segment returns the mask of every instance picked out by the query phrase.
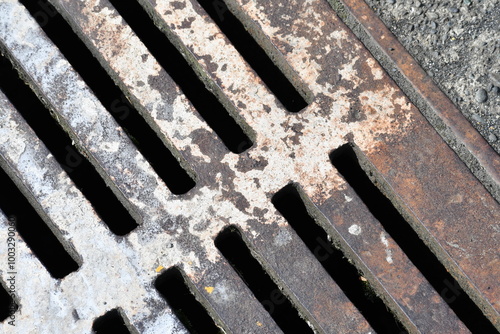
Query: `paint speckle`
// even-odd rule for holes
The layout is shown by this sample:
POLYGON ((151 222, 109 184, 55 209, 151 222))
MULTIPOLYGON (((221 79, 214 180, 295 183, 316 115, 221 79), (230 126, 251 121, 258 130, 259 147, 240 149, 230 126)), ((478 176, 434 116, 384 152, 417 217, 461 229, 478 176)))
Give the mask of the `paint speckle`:
POLYGON ((291 237, 288 231, 283 229, 279 231, 274 240, 274 244, 277 246, 283 246, 287 244, 287 243, 291 241, 291 237))
POLYGON ((458 204, 462 203, 464 198, 462 194, 457 194, 453 196, 452 196, 449 201, 450 204, 458 204))
POLYGON ((346 201, 346 202, 350 202, 354 199, 353 198, 348 196, 345 194, 344 193, 344 197, 346 201))
POLYGON ((392 252, 389 248, 389 242, 384 232, 381 232, 380 237, 380 239, 382 243, 386 248, 385 253, 386 251, 386 261, 390 264, 394 263, 393 262, 392 256, 392 252))
POLYGON ((362 231, 360 226, 356 224, 354 224, 350 226, 348 230, 350 234, 355 235, 360 235, 362 231))
POLYGON ((104 142, 100 144, 100 149, 111 153, 115 153, 118 152, 120 145, 120 143, 118 142, 104 142))
POLYGON ((214 290, 214 287, 207 287, 203 288, 207 291, 207 293, 211 294, 214 290))

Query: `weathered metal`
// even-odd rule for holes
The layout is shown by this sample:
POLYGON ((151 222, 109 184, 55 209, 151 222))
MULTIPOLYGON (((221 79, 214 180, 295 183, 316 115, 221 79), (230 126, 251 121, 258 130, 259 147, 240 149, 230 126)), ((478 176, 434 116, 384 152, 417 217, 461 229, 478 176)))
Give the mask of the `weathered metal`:
POLYGON ((393 64, 415 89, 428 103, 441 120, 448 126, 459 140, 475 157, 484 169, 495 184, 500 185, 500 158, 486 141, 470 124, 464 116, 437 86, 430 77, 404 48, 397 39, 364 1, 354 0, 338 0, 343 3, 353 16, 386 55, 392 60, 393 64))
MULTIPOLYGON (((360 159, 416 231, 491 321, 498 327, 499 291, 494 289, 500 277, 499 240, 500 207, 342 22, 325 0, 296 1, 228 0, 228 5, 295 84, 312 96, 310 105, 298 114, 288 113, 247 64, 195 0, 139 1, 158 25, 180 49, 208 85, 252 137, 255 146, 240 155, 230 152, 203 120, 157 61, 107 0, 51 0, 149 124, 186 167, 196 175, 197 186, 184 195, 172 195, 118 125, 18 1, 0 0, 0 45, 75 142, 141 226, 124 237, 114 236, 99 219, 89 204, 5 98, 0 99, 0 163, 19 180, 20 186, 78 260, 82 268, 59 281, 50 277, 25 246, 20 247, 18 297, 21 307, 17 329, 24 333, 88 333, 95 318, 119 306, 132 326, 141 333, 186 332, 152 285, 162 268, 177 266, 185 273, 193 292, 226 333, 280 333, 276 324, 217 250, 213 239, 228 225, 236 226, 263 267, 314 329, 320 333, 369 333, 374 331, 270 202, 272 196, 289 183, 299 183, 304 198, 323 226, 410 332, 456 333, 468 331, 383 228, 330 163, 329 152, 348 142, 356 144, 360 159)), ((0 324, 3 331, 12 330, 5 324, 0 324)), ((1 259, 7 255, 0 249, 1 259)))

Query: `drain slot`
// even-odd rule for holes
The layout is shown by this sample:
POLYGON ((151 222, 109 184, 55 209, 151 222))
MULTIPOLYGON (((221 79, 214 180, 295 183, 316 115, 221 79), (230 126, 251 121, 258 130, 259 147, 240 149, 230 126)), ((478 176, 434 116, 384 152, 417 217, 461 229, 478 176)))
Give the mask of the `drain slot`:
POLYGON ((93 324, 92 329, 95 334, 131 334, 130 330, 127 327, 124 320, 117 309, 115 309, 108 312, 102 316, 96 319, 93 324))
POLYGON ((264 82, 271 91, 289 112, 298 112, 309 105, 286 77, 267 55, 265 51, 261 47, 248 32, 243 25, 232 13, 227 7, 225 1, 221 0, 197 0, 214 21, 219 27, 233 45, 264 82))
MULTIPOLYGON (((123 98, 123 94, 85 45, 61 16, 57 15, 51 18, 42 28, 49 37, 60 50, 86 83, 92 90, 95 95, 123 129, 168 188, 175 194, 184 194, 194 187, 195 183, 186 171, 180 166, 179 162, 137 111, 127 100, 123 98)), ((56 11, 47 1, 43 0, 37 2, 25 0, 20 0, 34 16, 45 8, 56 11)))
POLYGON ((216 133, 224 143, 228 149, 235 153, 240 153, 251 147, 253 143, 220 102, 206 87, 182 55, 166 36, 166 35, 157 28, 142 7, 135 0, 110 0, 112 4, 146 46, 160 64, 182 90, 183 92, 206 122, 216 133))
POLYGON ((280 212, 333 279, 351 301, 360 311, 376 332, 381 333, 404 333, 403 327, 387 309, 383 302, 371 289, 368 283, 364 281, 355 266, 351 264, 341 251, 333 246, 329 240, 327 234, 316 222, 309 214, 306 207, 294 185, 288 185, 273 196, 272 202, 278 211, 280 212))
MULTIPOLYGON (((13 298, 8 291, 4 288, 3 284, 0 284, 0 322, 2 322, 9 318, 12 314, 14 314, 18 307, 13 298)), ((4 273, 4 278, 8 278, 8 273, 4 273)), ((9 283, 6 284, 9 285, 9 283)))
POLYGON ((114 234, 125 235, 137 227, 136 223, 102 179, 87 159, 75 149, 70 138, 51 116, 49 112, 27 85, 24 84, 7 59, 0 55, 0 88, 34 131, 42 141, 78 188, 91 203, 96 211, 114 234))
POLYGON ((243 240, 238 230, 232 226, 222 231, 217 237, 215 241, 216 246, 222 254, 228 261, 266 310, 271 316, 284 333, 313 333, 313 331, 301 317, 292 304, 273 281, 259 263, 252 255, 248 247, 243 240))
POLYGON ((208 334, 222 334, 223 332, 216 326, 214 321, 210 316, 207 311, 200 303, 190 291, 184 278, 179 269, 172 267, 164 272, 156 279, 154 284, 156 288, 165 299, 176 315, 190 333, 195 334, 201 333, 208 334))
POLYGON ((6 215, 15 217, 17 224, 17 231, 22 238, 45 267, 52 277, 57 278, 62 278, 79 268, 79 266, 66 250, 51 230, 39 216, 34 209, 2 168, 0 168, 0 184, 2 184, 2 190, 0 193, 0 208, 6 215))
POLYGON ((360 164, 353 147, 347 144, 334 151, 330 156, 332 163, 359 196, 376 219, 380 222, 386 231, 401 248, 408 257, 461 320, 472 333, 498 333, 493 326, 435 256, 419 237, 390 201, 376 186, 370 179, 360 164))

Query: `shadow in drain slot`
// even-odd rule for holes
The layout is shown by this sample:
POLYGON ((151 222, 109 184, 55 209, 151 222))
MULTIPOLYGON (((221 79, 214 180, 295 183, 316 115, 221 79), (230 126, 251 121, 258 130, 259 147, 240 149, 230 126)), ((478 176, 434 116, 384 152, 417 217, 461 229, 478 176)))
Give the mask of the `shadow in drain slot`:
POLYGON ((0 167, 0 183, 2 186, 0 193, 0 208, 10 219, 14 220, 16 231, 23 239, 31 250, 45 267, 52 277, 57 278, 63 278, 72 272, 76 271, 79 267, 77 263, 68 253, 65 248, 44 221, 40 217, 3 169, 0 167))
POLYGON ((470 298, 426 245, 385 195, 372 182, 360 164, 353 146, 346 144, 333 152, 330 156, 332 163, 361 199, 373 215, 382 225, 386 231, 402 249, 407 256, 471 332, 476 333, 497 333, 494 327, 470 298))
MULTIPOLYGON (((17 311, 18 307, 11 295, 11 294, 4 288, 3 283, 0 283, 0 322, 1 322, 5 321, 6 323, 10 320, 9 317, 15 313, 17 311)), ((7 287, 10 283, 11 282, 7 282, 7 287)), ((8 275, 7 277, 6 275, 7 279, 8 281, 8 275)), ((15 291, 15 286, 13 288, 15 291)), ((11 289, 8 290, 12 291, 11 289)))
MULTIPOLYGON (((63 54, 82 78, 102 104, 110 113, 158 175, 165 183, 173 194, 184 194, 195 186, 195 182, 191 177, 181 166, 175 157, 135 108, 130 104, 121 91, 107 74, 98 61, 87 48, 61 15, 51 15, 49 19, 43 21, 42 29, 63 54)), ((20 0, 35 18, 42 12, 52 13, 58 12, 45 0, 34 1, 20 0)))
POLYGON ((227 7, 225 1, 221 0, 197 0, 226 36, 241 55, 248 63, 272 92, 288 111, 293 112, 298 112, 309 105, 286 77, 267 55, 266 53, 245 28, 241 22, 237 19, 227 7))
POLYGON ((294 185, 288 185, 273 196, 272 202, 278 211, 280 212, 333 279, 343 291, 348 298, 359 310, 377 333, 405 333, 402 326, 388 310, 383 302, 371 289, 367 281, 359 274, 357 269, 344 256, 343 252, 333 246, 329 240, 327 234, 308 213, 306 207, 294 185))
POLYGON ((137 224, 103 180, 88 160, 76 150, 69 137, 57 123, 50 113, 31 90, 19 77, 18 73, 13 69, 9 61, 0 55, 0 88, 51 153, 85 197, 90 201, 96 211, 113 233, 120 235, 125 235, 136 228, 137 224))
MULTIPOLYGON (((127 327, 123 318, 118 310, 115 309, 108 312, 102 316, 96 319, 93 324, 92 329, 95 334, 132 334, 130 330, 127 327)), ((135 330, 133 334, 137 333, 135 330)))
POLYGON ((301 317, 292 304, 273 281, 259 263, 252 255, 248 247, 243 240, 238 230, 233 227, 228 227, 219 234, 215 241, 216 246, 223 255, 271 316, 284 333, 313 333, 313 331, 301 317))
POLYGON ((163 296, 178 318, 188 330, 192 334, 223 334, 222 330, 216 326, 214 321, 210 316, 207 311, 196 299, 187 286, 184 278, 179 269, 173 267, 163 272, 156 280, 154 284, 159 293, 163 296))
POLYGON ((162 31, 158 29, 148 15, 137 1, 133 0, 109 0, 112 4, 146 46, 160 64, 180 88, 206 122, 216 133, 224 143, 228 149, 235 153, 240 153, 252 146, 252 142, 239 125, 231 116, 226 109, 213 94, 209 91, 183 56, 162 31))

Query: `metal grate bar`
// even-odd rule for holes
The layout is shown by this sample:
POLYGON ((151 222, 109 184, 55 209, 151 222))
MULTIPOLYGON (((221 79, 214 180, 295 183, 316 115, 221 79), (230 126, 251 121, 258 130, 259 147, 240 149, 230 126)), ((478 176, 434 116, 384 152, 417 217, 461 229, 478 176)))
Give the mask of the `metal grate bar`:
POLYGON ((258 238, 248 238, 247 243, 257 259, 261 259, 261 264, 274 280, 278 281, 283 293, 296 304, 301 311, 306 314, 313 327, 323 333, 340 332, 348 332, 352 330, 362 333, 372 330, 369 325, 352 303, 348 300, 341 290, 307 248, 293 230, 280 216, 270 217, 276 224, 253 227, 262 236, 258 238))
POLYGON ((222 328, 228 333, 236 333, 240 332, 245 333, 259 332, 266 333, 281 333, 280 329, 261 305, 253 296, 251 292, 228 263, 223 260, 214 263, 206 261, 200 265, 204 268, 203 272, 193 275, 189 275, 191 282, 197 290, 197 292, 207 303, 209 311, 215 312, 215 319, 219 318, 222 322, 222 328))
MULTIPOLYGON (((254 123, 258 113, 262 113, 262 109, 286 111, 284 107, 242 57, 204 10, 197 1, 183 1, 181 6, 176 5, 174 1, 158 2, 154 5, 148 1, 139 1, 149 13, 162 30, 171 38, 198 72, 200 76, 226 105, 240 116, 255 130, 254 123), (184 25, 183 22, 190 22, 184 25)), ((258 130, 256 136, 263 135, 258 130)))
MULTIPOLYGON (((366 132, 352 132, 348 139, 357 144, 373 166, 376 177, 406 214, 415 229, 462 286, 481 307, 490 319, 498 325, 498 293, 492 289, 499 275, 498 262, 498 222, 500 218, 498 204, 475 178, 416 110, 396 91, 380 95, 379 87, 384 87, 390 91, 394 84, 383 74, 378 74, 378 67, 356 39, 339 20, 331 8, 323 1, 318 0, 311 3, 293 2, 282 5, 267 6, 259 2, 245 2, 232 0, 227 3, 239 3, 232 8, 250 27, 255 25, 268 36, 274 47, 281 51, 293 67, 300 71, 298 66, 304 66, 302 59, 313 61, 322 69, 321 75, 309 76, 304 72, 300 77, 309 78, 311 87, 321 86, 327 71, 331 71, 329 83, 340 74, 342 78, 331 90, 358 93, 357 100, 349 100, 344 121, 351 117, 351 125, 368 122, 370 113, 379 113, 382 106, 377 106, 377 101, 383 101, 386 94, 392 95, 392 101, 401 101, 401 116, 412 120, 401 131, 398 138, 383 138, 376 135, 370 137, 379 143, 366 146, 366 132), (302 50, 291 45, 308 45, 307 41, 315 41, 315 44, 302 50), (338 48, 332 48, 331 53, 325 52, 324 46, 336 44, 338 48), (291 30, 278 30, 286 24, 298 28, 291 30), (307 35, 306 41, 299 42, 302 35, 307 35), (332 41, 333 36, 343 36, 332 41), (349 72, 345 67, 350 63, 349 72), (377 87, 374 91, 369 87, 377 87)), ((344 96, 334 99, 333 105, 341 105, 344 96)), ((405 123, 401 117, 394 125, 405 123)), ((316 66, 312 65, 306 67, 309 71, 316 66)), ((313 199, 317 191, 311 191, 313 199)))
POLYGON ((384 298, 386 303, 404 324, 413 331, 425 333, 429 331, 441 332, 468 333, 467 329, 434 289, 408 258, 391 236, 384 229, 368 210, 355 192, 351 188, 330 197, 328 205, 319 206, 325 209, 321 213, 305 194, 302 194, 310 215, 332 236, 335 244, 340 244, 342 249, 348 254, 350 259, 355 263, 376 293, 384 298), (426 296, 424 301, 421 296, 426 296))
MULTIPOLYGON (((0 147, 0 162, 19 182, 29 200, 35 204, 41 215, 81 266, 79 270, 70 274, 63 281, 52 279, 40 263, 26 247, 22 240, 18 240, 17 286, 22 312, 19 316, 16 330, 29 333, 41 325, 32 319, 45 319, 41 333, 48 333, 58 328, 83 332, 91 328, 93 316, 104 313, 110 308, 125 305, 132 316, 133 322, 152 313, 144 303, 146 297, 154 299, 151 292, 151 283, 137 280, 137 273, 144 270, 138 264, 134 265, 125 254, 130 251, 129 246, 117 243, 117 239, 97 216, 89 204, 48 151, 9 103, 2 97, 0 106, 4 135, 0 147), (128 287, 127 294, 123 294, 123 285, 108 286, 108 278, 116 273, 128 278, 121 283, 128 287), (135 305, 142 310, 138 313, 133 312, 134 307, 127 305, 135 305), (57 317, 49 317, 48 314, 61 314, 57 317), (33 272, 36 272, 37 279, 33 281, 33 272), (72 314, 74 310, 78 315, 77 320, 72 314), (61 310, 61 305, 72 305, 61 310), (93 282, 90 286, 88 280, 93 282)), ((170 313, 169 324, 175 325, 177 321, 170 313)), ((2 271, 7 273, 6 260, 2 265, 2 271)), ((7 233, 7 229, 2 229, 2 233, 7 233)))
POLYGON ((210 145, 211 149, 225 154, 228 150, 220 143, 213 140, 215 136, 212 130, 208 127, 177 86, 127 24, 120 18, 118 13, 108 1, 86 1, 82 2, 62 1, 52 1, 53 5, 57 8, 100 61, 109 74, 168 147, 175 152, 176 148, 182 155, 176 153, 182 164, 183 157, 191 165, 196 165, 201 152, 191 151, 200 146, 206 141, 205 145, 210 145), (116 20, 108 20, 111 15, 116 20))
MULTIPOLYGON (((30 85, 140 225, 124 238, 113 235, 33 132, 4 97, 0 98, 0 161, 80 264, 80 269, 61 280, 51 278, 21 242, 18 299, 21 306, 16 331, 50 333, 89 332, 94 319, 117 307, 139 333, 187 332, 153 285, 163 270, 175 266, 185 274, 187 286, 219 326, 227 332, 281 332, 275 323, 213 244, 218 234, 229 226, 236 226, 256 259, 309 324, 320 333, 372 333, 372 328, 275 208, 270 199, 286 185, 297 184, 311 214, 355 265, 410 333, 469 331, 434 290, 332 165, 328 154, 347 143, 354 146, 362 167, 492 323, 500 329, 497 281, 500 277, 498 256, 500 207, 479 181, 473 176, 361 44, 339 20, 326 0, 295 1, 227 0, 228 5, 299 91, 312 96, 310 105, 299 113, 288 113, 195 0, 139 1, 255 144, 242 154, 231 153, 206 123, 137 36, 107 0, 50 0, 189 174, 196 175, 196 187, 183 195, 173 195, 118 125, 23 6, 16 0, 0 0, 0 48, 8 55, 30 85), (39 273, 33 285, 31 264, 39 273)), ((5 250, 0 248, 2 276, 5 272, 5 250)), ((1 329, 11 330, 5 322, 0 324, 1 329)))
MULTIPOLYGON (((38 93, 53 112, 62 126, 70 135, 77 146, 83 149, 83 153, 90 160, 114 191, 116 195, 124 201, 125 206, 138 221, 151 220, 150 216, 158 215, 157 208, 163 206, 166 200, 157 199, 152 192, 157 188, 162 193, 170 194, 168 190, 122 130, 63 57, 55 46, 47 38, 36 23, 22 7, 14 3, 1 18, 10 18, 9 27, 18 31, 24 31, 30 39, 18 39, 7 30, 2 30, 2 42, 9 50, 11 58, 25 71, 25 75, 38 93), (117 159, 109 153, 118 153, 121 159, 117 159), (58 90, 53 90, 55 82, 58 90), (142 204, 148 201, 148 205, 142 204)), ((3 3, 4 9, 8 5, 3 3)))
POLYGON ((366 32, 392 61, 395 67, 397 67, 417 92, 423 97, 433 110, 475 157, 485 169, 489 178, 498 188, 500 185, 500 158, 477 131, 470 126, 470 124, 464 116, 436 85, 432 80, 404 48, 401 44, 364 1, 348 0, 340 0, 359 23, 366 32))

